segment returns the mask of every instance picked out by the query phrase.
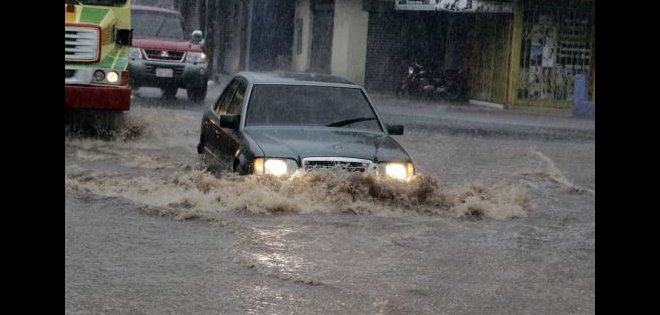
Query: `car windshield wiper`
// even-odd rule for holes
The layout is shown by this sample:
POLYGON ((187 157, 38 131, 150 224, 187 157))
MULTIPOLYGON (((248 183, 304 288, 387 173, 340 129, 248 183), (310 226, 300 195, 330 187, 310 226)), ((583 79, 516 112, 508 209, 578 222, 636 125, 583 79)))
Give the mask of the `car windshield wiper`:
POLYGON ((375 117, 362 117, 358 118, 350 119, 338 121, 325 125, 328 127, 339 127, 344 126, 358 122, 365 121, 375 120, 375 117))
POLYGON ((159 35, 163 28, 167 19, 168 18, 164 17, 163 20, 159 26, 154 36, 155 37, 157 37, 159 35))

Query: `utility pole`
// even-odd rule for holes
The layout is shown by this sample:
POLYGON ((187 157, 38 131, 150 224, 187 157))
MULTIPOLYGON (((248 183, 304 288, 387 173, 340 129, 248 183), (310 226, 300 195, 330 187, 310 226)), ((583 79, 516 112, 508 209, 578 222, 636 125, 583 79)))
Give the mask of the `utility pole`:
POLYGON ((196 0, 174 0, 174 8, 180 12, 184 19, 185 23, 186 30, 188 31, 192 30, 192 21, 194 10, 193 10, 195 3, 196 5, 196 0))
POLYGON ((252 23, 254 7, 254 1, 248 0, 247 3, 247 25, 245 29, 247 33, 244 41, 246 45, 245 50, 245 61, 244 68, 246 71, 250 71, 250 63, 251 65, 250 55, 252 35, 252 23))
POLYGON ((208 1, 206 0, 198 0, 198 7, 197 5, 198 13, 198 21, 199 29, 203 31, 205 33, 203 34, 208 34, 207 25, 207 13, 208 1))
POLYGON ((207 51, 208 59, 208 70, 209 76, 212 80, 216 81, 216 77, 215 60, 219 52, 216 48, 216 37, 218 21, 217 16, 217 0, 202 0, 206 8, 205 31, 205 47, 207 51))

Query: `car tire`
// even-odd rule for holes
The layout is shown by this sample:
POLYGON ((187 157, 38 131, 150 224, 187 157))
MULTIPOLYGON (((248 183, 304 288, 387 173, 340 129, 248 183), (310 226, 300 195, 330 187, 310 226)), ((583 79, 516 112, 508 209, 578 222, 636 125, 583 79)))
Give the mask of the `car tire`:
POLYGON ((197 153, 200 154, 204 153, 205 151, 205 141, 203 133, 200 135, 199 141, 197 147, 197 153))
POLYGON ((161 87, 162 94, 163 98, 168 99, 175 99, 178 91, 178 87, 174 86, 167 86, 165 87, 161 87))
POLYGON ((193 102, 197 103, 201 103, 202 102, 206 99, 207 91, 207 85, 205 81, 204 83, 197 86, 188 88, 187 91, 188 99, 193 102))
POLYGON ((427 91, 425 94, 425 99, 430 102, 434 101, 435 99, 435 95, 434 91, 427 91))
POLYGON ((461 93, 460 88, 456 85, 450 85, 447 90, 446 94, 445 95, 445 99, 449 100, 450 101, 458 101, 461 97, 461 93))
POLYGON ((209 154, 204 148, 203 151, 199 156, 202 168, 207 170, 208 172, 213 173, 217 173, 219 169, 220 169, 218 164, 214 157, 209 154))

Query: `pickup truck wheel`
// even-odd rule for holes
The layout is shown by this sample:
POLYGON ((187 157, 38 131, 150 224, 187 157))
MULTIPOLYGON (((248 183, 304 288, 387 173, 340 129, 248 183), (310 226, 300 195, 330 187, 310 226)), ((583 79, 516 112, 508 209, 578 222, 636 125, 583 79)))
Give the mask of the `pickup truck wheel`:
POLYGON ((188 99, 193 102, 199 103, 203 102, 206 98, 207 92, 207 85, 205 81, 204 83, 197 86, 191 87, 187 89, 187 91, 188 99))
POLYGON ((178 91, 178 87, 174 86, 167 86, 161 88, 163 98, 168 99, 175 99, 178 91))

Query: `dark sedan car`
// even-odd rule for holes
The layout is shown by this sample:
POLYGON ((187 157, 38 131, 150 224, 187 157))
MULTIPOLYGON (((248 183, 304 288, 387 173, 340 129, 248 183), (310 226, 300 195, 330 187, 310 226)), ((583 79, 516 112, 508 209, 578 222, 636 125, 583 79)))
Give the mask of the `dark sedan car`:
POLYGON ((349 171, 372 172, 401 180, 409 180, 414 173, 414 165, 408 153, 389 134, 403 134, 403 125, 384 125, 377 115, 364 89, 352 82, 335 76, 294 73, 265 73, 241 72, 229 83, 216 102, 204 113, 198 150, 209 166, 245 174, 271 174, 277 176, 290 175, 296 172, 307 172, 321 168, 341 168, 349 171))

